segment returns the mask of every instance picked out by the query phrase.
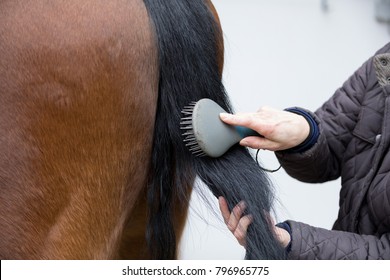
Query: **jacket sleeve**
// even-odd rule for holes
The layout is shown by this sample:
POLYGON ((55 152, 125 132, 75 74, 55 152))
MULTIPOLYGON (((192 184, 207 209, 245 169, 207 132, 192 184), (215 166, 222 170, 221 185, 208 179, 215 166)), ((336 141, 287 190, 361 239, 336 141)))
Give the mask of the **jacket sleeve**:
MULTIPOLYGON (((291 153, 283 151, 276 152, 276 156, 283 167, 289 175, 304 182, 315 183, 320 183, 336 179, 340 176, 342 159, 347 146, 353 137, 352 133, 357 123, 361 105, 370 75, 375 75, 375 71, 373 67, 373 57, 372 57, 362 65, 335 93, 331 98, 327 101, 314 113, 308 111, 316 121, 319 127, 320 134, 316 144, 307 151, 300 153, 291 153)), ((377 52, 378 53, 390 50, 390 43, 377 52)))
POLYGON ((313 259, 332 260, 339 260, 343 259, 356 260, 371 260, 390 259, 390 234, 386 233, 379 238, 371 235, 361 235, 353 233, 325 229, 313 227, 303 223, 292 221, 288 221, 292 231, 292 235, 291 250, 288 255, 290 259, 313 260, 313 259))

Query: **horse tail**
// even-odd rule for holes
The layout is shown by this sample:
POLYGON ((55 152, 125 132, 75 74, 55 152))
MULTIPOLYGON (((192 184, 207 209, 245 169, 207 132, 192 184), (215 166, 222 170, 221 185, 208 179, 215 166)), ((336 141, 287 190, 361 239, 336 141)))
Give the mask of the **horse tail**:
POLYGON ((267 176, 260 170, 247 149, 237 145, 232 148, 221 158, 195 157, 185 147, 180 128, 181 110, 191 102, 204 98, 211 98, 227 111, 233 112, 221 81, 220 66, 217 61, 220 57, 222 34, 210 9, 209 2, 205 0, 144 0, 155 34, 158 46, 159 64, 159 92, 154 134, 154 142, 148 192, 149 217, 147 234, 148 246, 153 258, 160 259, 173 259, 176 255, 176 240, 172 216, 173 202, 177 196, 188 201, 188 190, 192 185, 196 176, 200 177, 216 197, 223 195, 227 200, 230 208, 242 200, 246 201, 247 209, 253 216, 253 222, 248 230, 246 259, 283 259, 285 255, 281 247, 275 239, 270 224, 267 212, 272 209, 273 191, 267 176))

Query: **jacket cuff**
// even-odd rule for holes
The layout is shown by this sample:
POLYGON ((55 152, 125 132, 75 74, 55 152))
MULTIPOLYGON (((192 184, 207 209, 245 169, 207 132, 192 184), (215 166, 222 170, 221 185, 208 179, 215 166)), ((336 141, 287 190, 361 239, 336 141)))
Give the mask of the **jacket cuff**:
POLYGON ((320 134, 318 125, 314 118, 309 113, 302 109, 297 107, 293 107, 289 108, 286 108, 285 111, 286 111, 300 115, 304 117, 308 123, 310 127, 310 131, 308 137, 305 139, 306 140, 297 146, 289 149, 283 150, 283 152, 290 153, 301 153, 306 151, 313 147, 315 143, 316 143, 318 139, 320 134))

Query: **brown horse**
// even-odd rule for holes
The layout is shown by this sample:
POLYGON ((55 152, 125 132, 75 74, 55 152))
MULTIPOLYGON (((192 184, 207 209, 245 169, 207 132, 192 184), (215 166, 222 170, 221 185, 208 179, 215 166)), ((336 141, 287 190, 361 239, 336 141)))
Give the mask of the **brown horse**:
MULTIPOLYGON (((122 0, 108 1, 88 0, 50 1, 40 0, 14 1, 0 0, 0 215, 0 258, 24 259, 37 258, 71 259, 110 258, 132 258, 145 257, 146 200, 145 191, 152 147, 154 123, 158 93, 158 71, 157 48, 143 0, 122 0)), ((186 212, 179 211, 177 228, 181 230, 186 212)))
MULTIPOLYGON (((177 155, 185 151, 170 151, 168 146, 174 147, 179 145, 161 144, 164 138, 157 130, 164 130, 160 123, 170 114, 161 110, 161 94, 167 71, 175 66, 162 67, 161 43, 164 39, 176 41, 162 32, 165 19, 174 20, 180 25, 183 19, 171 14, 173 7, 184 16, 194 10, 193 18, 201 21, 205 9, 217 19, 216 13, 209 1, 193 0, 174 1, 110 0, 71 0, 63 1, 33 0, 0 0, 0 259, 61 259, 174 258, 186 215, 191 186, 196 175, 202 174, 199 168, 189 168, 193 164, 190 153, 181 161, 177 155), (166 181, 162 173, 171 175, 166 181), (169 253, 164 255, 164 245, 169 253), (178 177, 186 173, 187 177, 178 177), (178 185, 183 187, 174 189, 178 185)), ((212 33, 212 40, 216 50, 209 55, 216 61, 219 83, 222 71, 223 51, 221 33, 212 33)), ((179 111, 188 100, 184 99, 173 107, 179 111)), ((244 197, 239 195, 230 201, 232 205, 244 197)), ((204 174, 203 179, 219 186, 204 174)), ((223 194, 229 198, 229 193, 214 191, 217 195, 223 194)), ((179 123, 174 123, 171 130, 179 129, 179 123)), ((193 34, 211 33, 206 29, 193 34)), ((182 46, 183 53, 187 53, 186 46, 182 46)), ((184 84, 180 80, 171 84, 184 84)), ((209 96, 205 93, 195 98, 209 96)), ((198 75, 185 73, 193 78, 198 75)), ((177 101, 165 102, 171 104, 177 101)))

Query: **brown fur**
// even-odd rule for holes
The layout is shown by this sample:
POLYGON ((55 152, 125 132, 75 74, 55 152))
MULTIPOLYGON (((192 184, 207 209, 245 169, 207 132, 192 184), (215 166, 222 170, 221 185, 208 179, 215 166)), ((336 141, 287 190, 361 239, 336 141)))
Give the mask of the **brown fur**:
MULTIPOLYGON (((158 72, 156 43, 151 31, 147 14, 142 0, 75 0, 59 1, 37 0, 0 0, 0 230, 0 259, 84 259, 147 258, 144 235, 146 220, 145 191, 147 171, 149 167, 157 94, 158 72)), ((187 204, 177 203, 176 225, 179 239, 186 216, 187 204)), ((221 51, 221 69, 224 56, 221 51)))
POLYGON ((150 153, 157 94, 157 62, 155 44, 148 28, 148 18, 142 1, 117 0, 113 1, 54 1, 35 0, 31 1, 0 1, 0 91, 1 95, 0 112, 0 229, 0 258, 14 258, 87 259, 116 258, 124 226, 141 190, 145 185, 150 153))

